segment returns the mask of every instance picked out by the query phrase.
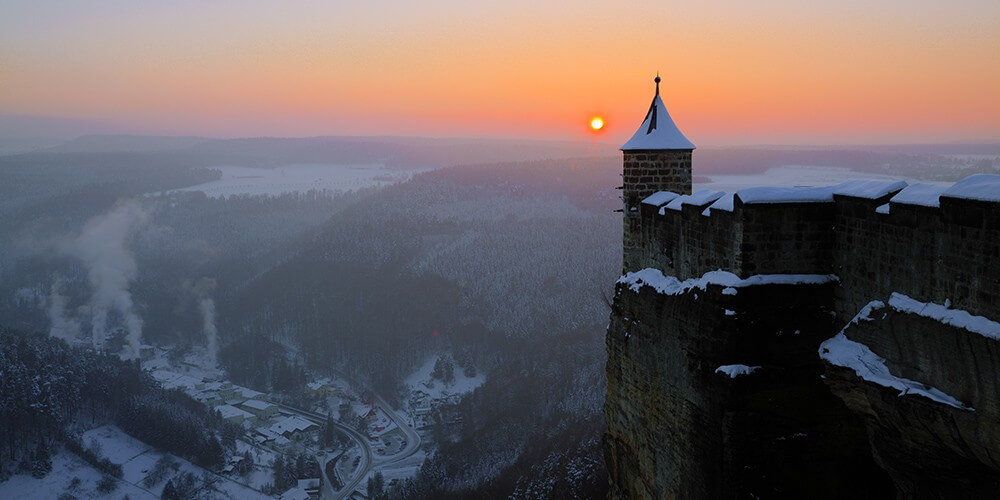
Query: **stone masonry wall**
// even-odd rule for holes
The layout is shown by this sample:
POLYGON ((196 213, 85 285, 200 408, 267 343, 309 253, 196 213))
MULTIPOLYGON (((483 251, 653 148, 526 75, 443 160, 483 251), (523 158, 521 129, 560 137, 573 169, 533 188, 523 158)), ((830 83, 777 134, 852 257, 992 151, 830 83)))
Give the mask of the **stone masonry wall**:
POLYGON ((713 210, 709 216, 702 215, 706 206, 684 205, 681 211, 667 210, 661 215, 657 207, 642 205, 637 223, 640 229, 634 260, 637 270, 648 267, 662 270, 666 274, 683 279, 700 276, 707 272, 720 269, 744 276, 759 274, 831 274, 833 267, 835 206, 831 203, 806 203, 771 205, 743 205, 738 202, 733 212, 713 210))
POLYGON ((671 191, 683 194, 691 194, 691 180, 692 150, 665 150, 661 151, 624 151, 623 188, 624 214, 623 270, 636 270, 636 249, 642 231, 638 211, 641 200, 658 191, 671 191))
POLYGON ((888 215, 876 213, 873 205, 878 202, 837 197, 835 273, 840 276, 842 285, 838 294, 838 316, 849 319, 872 298, 886 298, 893 292, 900 292, 920 301, 942 303, 949 300, 953 307, 995 319, 1000 308, 1000 204, 945 198, 941 198, 941 208, 893 204, 888 215))

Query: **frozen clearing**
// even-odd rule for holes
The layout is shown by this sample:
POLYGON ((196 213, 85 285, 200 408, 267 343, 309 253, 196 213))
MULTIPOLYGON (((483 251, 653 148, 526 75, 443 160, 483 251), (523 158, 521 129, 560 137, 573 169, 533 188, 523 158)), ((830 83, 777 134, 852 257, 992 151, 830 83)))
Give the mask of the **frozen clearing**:
MULTIPOLYGON (((103 455, 113 462, 122 465, 124 475, 123 480, 134 485, 140 485, 160 457, 166 454, 126 434, 116 426, 106 425, 85 432, 81 437, 85 447, 94 442, 99 444, 103 455)), ((178 472, 190 472, 198 478, 209 477, 211 482, 211 497, 237 499, 272 498, 231 479, 213 474, 186 460, 174 456, 173 458, 180 466, 178 472)), ((166 482, 174 474, 169 474, 163 480, 149 487, 147 491, 159 493, 166 482)))
POLYGON ((0 498, 11 499, 55 499, 65 492, 80 498, 122 498, 126 496, 132 499, 159 499, 159 494, 120 480, 115 490, 109 495, 102 494, 96 490, 98 483, 104 475, 75 455, 63 449, 52 455, 52 470, 45 478, 37 479, 28 474, 15 475, 0 484, 0 498), (80 479, 79 484, 74 487, 70 484, 74 478, 80 479))
POLYGON ((174 190, 174 192, 200 191, 211 197, 217 198, 235 195, 280 195, 286 193, 304 193, 312 190, 336 192, 347 192, 372 187, 380 187, 409 180, 414 174, 425 170, 404 170, 387 168, 382 164, 359 165, 310 164, 297 164, 273 168, 255 168, 235 166, 218 166, 210 168, 222 172, 222 177, 218 180, 174 190))
POLYGON ((404 381, 412 390, 425 392, 431 400, 442 399, 454 395, 462 395, 473 391, 485 382, 486 378, 485 374, 479 373, 474 377, 466 377, 461 367, 456 366, 454 370, 454 382, 446 385, 443 381, 433 379, 431 375, 438 357, 435 356, 427 359, 416 371, 404 381))

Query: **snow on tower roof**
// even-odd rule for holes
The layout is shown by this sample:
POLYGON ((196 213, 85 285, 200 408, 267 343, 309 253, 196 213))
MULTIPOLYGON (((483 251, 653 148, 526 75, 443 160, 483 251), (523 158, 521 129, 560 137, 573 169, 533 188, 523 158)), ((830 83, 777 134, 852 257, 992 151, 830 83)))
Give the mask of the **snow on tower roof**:
POLYGON ((670 116, 659 94, 659 83, 661 79, 658 74, 655 79, 656 87, 656 92, 646 116, 640 127, 630 139, 619 149, 623 151, 638 150, 695 150, 695 145, 688 140, 678 128, 670 116))

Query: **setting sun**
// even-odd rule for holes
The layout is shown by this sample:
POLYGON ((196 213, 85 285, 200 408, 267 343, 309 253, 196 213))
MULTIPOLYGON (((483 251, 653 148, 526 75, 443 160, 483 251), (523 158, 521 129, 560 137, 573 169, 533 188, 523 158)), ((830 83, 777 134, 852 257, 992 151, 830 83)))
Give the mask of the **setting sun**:
POLYGON ((604 120, 600 117, 594 117, 590 122, 591 129, 596 131, 601 130, 604 126, 604 120))

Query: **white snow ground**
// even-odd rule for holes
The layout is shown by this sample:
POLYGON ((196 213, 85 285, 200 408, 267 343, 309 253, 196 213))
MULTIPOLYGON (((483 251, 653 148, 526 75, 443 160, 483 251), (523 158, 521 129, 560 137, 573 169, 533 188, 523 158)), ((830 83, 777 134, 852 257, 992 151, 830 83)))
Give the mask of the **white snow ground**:
POLYGON ((455 366, 454 372, 455 380, 450 384, 445 384, 441 381, 433 379, 431 375, 438 357, 434 356, 428 359, 412 374, 405 380, 406 385, 415 391, 424 391, 430 399, 435 400, 443 399, 450 396, 466 394, 474 390, 485 382, 486 378, 485 374, 479 373, 474 377, 466 377, 461 367, 455 366))
POLYGON ((53 469, 45 478, 37 479, 26 474, 16 475, 0 484, 0 498, 58 498, 62 493, 67 492, 79 498, 122 498, 127 495, 131 499, 157 499, 166 481, 179 472, 191 472, 199 481, 206 476, 212 479, 211 493, 206 492, 211 498, 230 499, 265 499, 272 498, 231 479, 213 474, 181 458, 173 457, 180 467, 176 473, 167 474, 161 481, 149 487, 144 486, 142 482, 158 460, 164 453, 126 434, 116 426, 104 425, 83 433, 82 441, 86 447, 95 442, 100 445, 101 455, 123 466, 123 477, 114 491, 107 495, 98 492, 95 487, 104 475, 72 453, 63 449, 52 455, 53 469), (71 488, 72 478, 80 478, 80 484, 75 488, 71 488))
POLYGON ((322 191, 345 192, 371 187, 379 187, 409 180, 414 174, 424 170, 404 170, 387 168, 383 165, 296 164, 273 168, 254 168, 235 166, 216 166, 211 169, 222 171, 222 179, 179 189, 173 191, 201 191, 214 198, 241 194, 252 195, 277 195, 294 192, 304 193, 313 190, 322 191))

